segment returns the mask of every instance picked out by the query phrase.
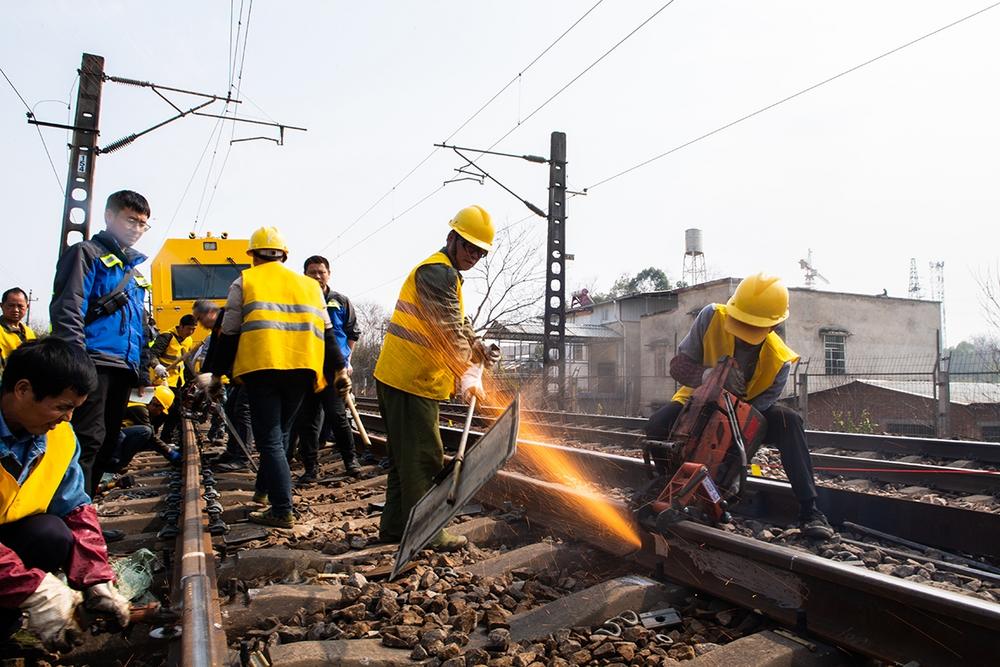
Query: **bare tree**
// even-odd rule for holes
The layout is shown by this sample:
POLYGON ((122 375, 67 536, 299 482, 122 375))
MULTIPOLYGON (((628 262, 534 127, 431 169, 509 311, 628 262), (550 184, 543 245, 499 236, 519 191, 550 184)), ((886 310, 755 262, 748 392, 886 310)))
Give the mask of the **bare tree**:
POLYGON ((484 331, 492 324, 499 321, 505 324, 519 324, 539 315, 543 305, 543 289, 545 274, 543 257, 544 243, 538 233, 520 227, 497 231, 494 246, 495 250, 477 264, 466 279, 466 289, 474 292, 478 298, 477 304, 466 312, 477 331, 484 331))
POLYGON ((351 364, 353 368, 352 379, 358 393, 362 395, 370 395, 374 387, 374 371, 391 314, 380 304, 366 301, 354 304, 360 335, 351 355, 351 364))
POLYGON ((988 360, 994 372, 1000 372, 1000 261, 979 274, 975 278, 980 289, 979 300, 983 315, 988 327, 988 332, 984 335, 973 337, 972 344, 982 356, 988 360))

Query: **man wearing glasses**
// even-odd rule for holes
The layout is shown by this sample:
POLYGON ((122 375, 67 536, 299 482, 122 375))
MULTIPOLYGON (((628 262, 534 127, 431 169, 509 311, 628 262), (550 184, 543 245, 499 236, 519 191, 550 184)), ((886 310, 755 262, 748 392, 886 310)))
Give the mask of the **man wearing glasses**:
POLYGON ((36 338, 35 332, 23 321, 28 309, 28 295, 20 287, 12 287, 4 292, 0 301, 0 307, 2 307, 2 316, 0 316, 0 372, 4 368, 9 355, 23 343, 36 338))
MULTIPOLYGON (((500 354, 490 351, 476 335, 464 313, 461 272, 469 270, 493 248, 495 230, 489 214, 478 205, 460 210, 451 221, 446 246, 423 261, 410 272, 401 290, 385 336, 375 371, 377 394, 386 429, 390 464, 385 502, 380 525, 380 539, 385 542, 398 542, 402 537, 411 508, 432 485, 434 478, 443 466, 443 446, 439 431, 438 402, 447 399, 454 393, 457 379, 461 379, 460 392, 467 401, 474 395, 484 398, 481 378, 482 366, 495 364, 500 354)), ((442 530, 429 546, 440 551, 454 551, 468 543, 465 537, 442 530)))
POLYGON ((149 228, 150 207, 145 197, 133 191, 123 190, 108 197, 105 212, 106 230, 72 246, 60 258, 57 266, 50 311, 52 334, 86 350, 97 369, 99 386, 73 414, 72 424, 81 444, 80 464, 84 473, 87 492, 92 496, 109 461, 114 452, 131 387, 147 384, 148 348, 147 317, 144 306, 148 283, 136 269, 147 257, 132 248, 149 228))

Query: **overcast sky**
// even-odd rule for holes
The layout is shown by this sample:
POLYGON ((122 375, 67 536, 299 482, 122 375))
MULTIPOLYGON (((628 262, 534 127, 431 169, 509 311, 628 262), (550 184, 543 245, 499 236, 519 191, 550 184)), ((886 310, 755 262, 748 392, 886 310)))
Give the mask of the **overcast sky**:
MULTIPOLYGON (((64 122, 82 51, 105 56, 107 73, 223 95, 243 60, 240 114, 308 127, 307 133, 287 132, 285 146, 263 141, 228 144, 233 129, 226 123, 216 152, 215 120, 184 118, 98 160, 94 215, 100 221, 103 199, 118 188, 138 189, 151 201, 153 228, 137 247, 152 256, 165 237, 207 230, 243 237, 262 224, 276 224, 289 236, 293 264, 318 251, 333 259, 333 286, 352 298, 392 305, 404 273, 442 244, 450 215, 469 202, 484 205, 500 225, 519 221, 530 212, 497 186, 463 182, 438 189, 460 163, 453 153, 437 151, 377 205, 373 205, 596 2, 300 2, 254 1, 246 30, 249 1, 182 2, 74 2, 15 3, 5 8, 0 64, 31 106, 42 119, 64 122), (231 68, 236 18, 242 3, 246 50, 231 68)), ((799 262, 812 247, 814 264, 836 291, 906 296, 911 256, 927 289, 929 261, 944 261, 948 343, 988 330, 979 310, 976 277, 998 262, 1000 183, 1000 11, 997 7, 568 201, 567 286, 607 288, 618 275, 655 264, 680 279, 686 227, 702 228, 709 273, 719 277, 765 270, 801 286, 799 262)), ((552 130, 568 133, 569 186, 577 191, 988 6, 988 1, 801 2, 675 1, 534 115, 533 111, 664 5, 662 1, 605 0, 451 140, 461 145, 486 148, 515 127, 495 150, 547 155, 552 130)), ((59 173, 56 179, 18 97, 1 81, 0 116, 7 150, 1 193, 8 212, 0 283, 31 288, 47 307, 58 242, 67 137, 60 130, 42 129, 59 173)), ((107 83, 101 113, 101 145, 165 119, 172 110, 150 91, 107 83)), ((486 158, 480 163, 526 199, 546 208, 547 166, 503 158, 486 158)), ((542 238, 544 221, 532 218, 518 228, 542 238)), ((236 138, 270 132, 237 126, 236 138)), ((177 94, 180 107, 194 100, 177 94)))

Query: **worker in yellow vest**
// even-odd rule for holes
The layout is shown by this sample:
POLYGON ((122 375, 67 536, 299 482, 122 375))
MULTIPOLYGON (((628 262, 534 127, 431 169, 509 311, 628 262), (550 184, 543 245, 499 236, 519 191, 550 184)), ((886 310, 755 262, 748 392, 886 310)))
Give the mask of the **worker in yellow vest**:
POLYGON ((766 418, 767 426, 764 442, 778 447, 785 471, 800 506, 800 526, 804 535, 816 539, 829 539, 834 534, 825 515, 817 508, 814 476, 802 418, 795 410, 776 402, 785 387, 792 363, 800 358, 783 341, 776 329, 789 315, 789 294, 779 278, 759 273, 742 280, 726 304, 711 303, 701 310, 687 335, 678 346, 678 354, 670 361, 670 375, 683 386, 674 394, 672 401, 651 416, 646 428, 647 436, 656 439, 666 439, 684 404, 722 357, 733 357, 739 366, 739 372, 730 372, 725 389, 751 403, 766 418))
MULTIPOLYGON (((150 355, 155 361, 150 370, 150 383, 154 385, 166 385, 179 398, 185 375, 185 361, 193 347, 193 334, 197 326, 197 321, 193 314, 184 314, 173 330, 159 334, 150 345, 150 355)), ((181 429, 181 406, 179 402, 173 410, 168 410, 166 423, 162 427, 161 438, 165 441, 179 444, 181 429)))
MULTIPOLYGON (((452 396, 460 379, 460 392, 467 400, 474 394, 484 398, 481 376, 483 364, 491 365, 499 359, 499 352, 489 348, 477 337, 465 315, 462 291, 462 272, 472 268, 493 249, 495 230, 489 214, 480 206, 469 206, 459 211, 451 221, 445 246, 417 265, 405 280, 389 323, 375 370, 377 395, 386 430, 390 464, 386 490, 386 499, 380 523, 380 540, 397 543, 402 537, 411 508, 432 485, 434 478, 443 467, 443 446, 439 430, 439 402, 452 396)), ((431 543, 431 547, 443 551, 459 549, 467 543, 466 538, 443 530, 431 543)))
POLYGON ((180 448, 169 446, 157 432, 158 428, 162 432, 168 422, 171 406, 175 404, 175 392, 167 385, 156 385, 148 402, 138 401, 130 401, 125 413, 117 447, 109 460, 108 471, 117 474, 123 473, 137 453, 144 451, 155 451, 172 464, 179 464, 182 458, 180 448))
POLYGON ((34 331, 22 321, 25 317, 29 306, 27 294, 20 287, 13 287, 4 292, 0 301, 2 312, 0 316, 0 370, 2 370, 8 356, 23 343, 36 338, 34 331))
POLYGON ((217 345, 216 358, 213 362, 210 395, 221 394, 221 375, 228 375, 244 385, 250 410, 251 427, 260 457, 254 500, 261 504, 270 504, 270 509, 249 513, 250 522, 290 529, 294 524, 290 471, 285 448, 296 415, 307 393, 322 391, 329 381, 341 397, 346 397, 352 385, 337 343, 320 286, 316 281, 283 266, 288 256, 288 246, 280 233, 275 227, 263 227, 252 233, 248 251, 253 263, 230 287, 217 345))
POLYGON ((73 613, 81 603, 93 611, 113 615, 123 627, 129 620, 129 603, 112 585, 114 578, 97 515, 84 488, 84 476, 79 464, 80 445, 69 422, 73 413, 98 386, 97 372, 85 351, 55 337, 29 342, 10 354, 0 389, 0 642, 17 630, 23 611, 28 613, 27 629, 38 635, 48 649, 66 650, 78 629, 73 613), (54 575, 60 571, 68 583, 54 575))

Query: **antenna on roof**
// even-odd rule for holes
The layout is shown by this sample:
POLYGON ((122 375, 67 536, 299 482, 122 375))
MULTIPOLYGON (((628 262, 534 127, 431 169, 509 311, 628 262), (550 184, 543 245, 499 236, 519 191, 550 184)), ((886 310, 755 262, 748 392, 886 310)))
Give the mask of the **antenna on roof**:
POLYGON ((816 279, 818 278, 828 285, 830 281, 819 273, 813 264, 812 250, 808 248, 807 259, 799 259, 799 265, 805 274, 805 287, 808 289, 814 289, 816 279))

